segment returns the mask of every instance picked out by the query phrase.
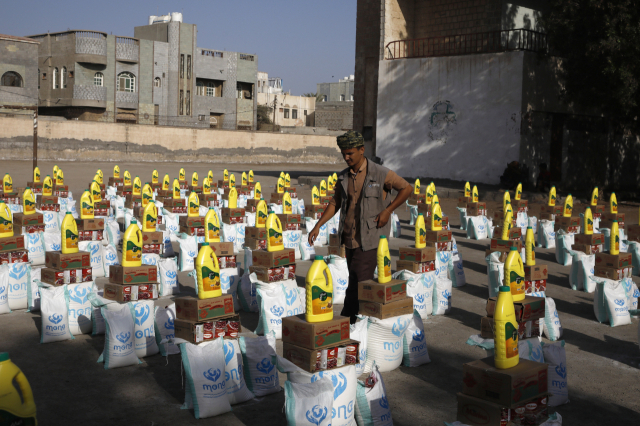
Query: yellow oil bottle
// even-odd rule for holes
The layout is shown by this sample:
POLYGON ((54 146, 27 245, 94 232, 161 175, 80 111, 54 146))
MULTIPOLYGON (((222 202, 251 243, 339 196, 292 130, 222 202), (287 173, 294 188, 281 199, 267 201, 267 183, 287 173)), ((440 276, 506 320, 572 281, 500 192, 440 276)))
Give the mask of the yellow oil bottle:
POLYGON ((247 174, 246 172, 242 172, 241 179, 241 185, 243 186, 247 186, 248 184, 248 179, 247 174))
POLYGON ((525 252, 526 266, 535 266, 536 262, 535 261, 535 239, 532 227, 527 227, 525 238, 525 252))
POLYGON ((509 287, 514 302, 522 300, 525 298, 524 266, 519 252, 517 248, 512 246, 510 250, 504 265, 504 285, 509 287))
POLYGON ((423 214, 419 213, 415 223, 415 248, 426 248, 426 227, 423 214))
POLYGON ((257 205, 256 210, 256 228, 266 228, 266 223, 268 216, 268 210, 266 202, 261 198, 257 205))
POLYGON ((584 224, 583 233, 586 235, 592 235, 593 233, 593 218, 590 206, 585 209, 584 218, 584 224))
POLYGON ((2 425, 36 425, 36 406, 31 387, 26 377, 18 366, 11 361, 8 352, 2 352, 0 355, 0 420, 2 425))
POLYGON ((503 212, 506 212, 508 203, 510 206, 511 202, 511 199, 509 191, 505 191, 503 197, 503 212))
POLYGON ((269 212, 266 223, 267 235, 267 251, 272 252, 284 250, 282 225, 280 220, 275 213, 269 212))
POLYGON ((120 176, 120 169, 118 165, 115 165, 113 169, 113 177, 115 178, 119 178, 120 176))
POLYGON ((432 204, 434 192, 433 193, 432 181, 431 183, 427 185, 426 192, 425 201, 426 199, 426 204, 432 204))
POLYGON ((598 201, 599 197, 598 188, 597 185, 593 190, 591 196, 590 202, 590 206, 597 206, 598 201))
POLYGON ((286 214, 292 214, 292 200, 290 195, 288 192, 284 194, 283 199, 283 213, 286 214))
POLYGON ((470 184, 468 181, 465 183, 464 190, 464 196, 467 197, 471 197, 471 189, 470 184))
POLYGON ((137 176, 136 176, 133 181, 133 189, 132 191, 133 195, 141 195, 142 193, 142 186, 141 179, 137 176))
POLYGON ((391 281, 391 258, 388 245, 388 241, 385 235, 380 235, 379 245, 377 249, 377 258, 378 280, 379 283, 383 284, 391 281))
POLYGON ((508 209, 504 216, 502 228, 502 232, 501 239, 504 240, 508 240, 509 238, 509 232, 512 226, 513 219, 513 215, 512 210, 508 209))
POLYGON ((54 178, 54 180, 57 175, 58 170, 58 166, 56 165, 55 164, 53 168, 53 172, 52 174, 54 178))
POLYGON ((153 183, 157 184, 159 180, 159 175, 157 169, 154 169, 152 173, 152 183, 153 183))
POLYGON ((280 177, 277 182, 277 193, 284 193, 284 179, 281 177, 280 177))
POLYGON ((64 185, 64 173, 62 169, 60 168, 59 167, 57 175, 55 180, 56 186, 60 186, 64 185))
POLYGON ((142 263, 142 247, 143 243, 141 231, 137 223, 136 219, 132 219, 129 226, 124 233, 123 242, 123 247, 122 266, 127 267, 139 267, 142 263))
POLYGON ((80 200, 81 206, 80 219, 94 219, 94 205, 93 198, 89 190, 85 190, 80 200))
POLYGON ((143 213, 142 232, 156 232, 157 228, 157 208, 154 202, 149 202, 144 208, 143 213))
POLYGON ((191 181, 191 185, 194 187, 198 186, 199 177, 197 172, 194 171, 192 175, 191 181))
POLYGON ((618 212, 618 209, 617 198, 614 192, 612 192, 610 198, 610 213, 615 214, 619 213, 618 212))
POLYGON ((191 192, 191 193, 188 198, 188 203, 187 216, 190 217, 199 217, 199 211, 200 205, 198 196, 196 192, 191 192))
POLYGON ((556 204, 556 191, 555 186, 552 186, 549 191, 548 200, 548 206, 555 206, 556 204))
POLYGON ((255 184, 254 191, 254 199, 261 199, 262 197, 261 185, 260 182, 256 182, 255 184))
POLYGON ((521 200, 522 194, 522 183, 519 183, 516 188, 515 193, 514 199, 517 201, 521 200))
POLYGON ((78 237, 78 233, 77 224, 71 212, 67 211, 62 222, 61 227, 61 251, 65 254, 76 253, 79 251, 78 244, 79 240, 78 237))
POLYGON ((203 181, 203 194, 207 194, 205 195, 211 194, 211 182, 207 176, 203 181))
POLYGON ((308 323, 315 323, 333 320, 333 286, 331 274, 327 265, 322 256, 316 256, 305 278, 306 301, 306 307, 305 318, 308 323))
POLYGON ((153 189, 152 189, 150 184, 149 183, 145 183, 142 190, 142 207, 146 207, 148 203, 152 201, 153 199, 153 189))
POLYGON ((230 174, 229 179, 229 187, 231 188, 235 188, 236 186, 236 181, 235 174, 230 174))
POLYGON ((228 199, 228 208, 233 209, 237 208, 238 195, 236 187, 232 187, 229 192, 228 199))
POLYGON ((248 174, 248 183, 253 183, 254 181, 254 174, 253 170, 250 170, 248 174))
POLYGON ((98 174, 97 172, 94 176, 92 181, 94 181, 99 182, 99 178, 100 179, 98 174))
POLYGON ((25 216, 32 215, 36 213, 36 203, 35 196, 30 188, 26 188, 23 194, 23 213, 25 216))
POLYGON ((332 175, 329 175, 327 179, 327 189, 328 191, 332 191, 334 188, 334 183, 332 175))
POLYGON ((473 187, 472 194, 472 202, 475 203, 479 202, 479 198, 477 186, 474 185, 473 187))
POLYGON ((437 203, 439 204, 439 196, 438 198, 437 194, 433 193, 432 200, 431 205, 432 203, 432 208, 433 210, 433 206, 436 202, 437 203))
POLYGON ((619 227, 617 219, 614 219, 611 227, 610 242, 610 255, 618 255, 619 253, 620 240, 619 235, 619 227))
POLYGON ((165 174, 163 180, 162 189, 166 191, 167 190, 169 190, 170 182, 170 176, 167 174, 165 174))
POLYGON ((211 185, 214 181, 214 178, 212 170, 209 170, 207 176, 208 180, 209 179, 211 185))
POLYGON ((205 242, 211 243, 214 242, 220 242, 220 224, 218 215, 213 207, 209 207, 209 209, 205 217, 205 227, 206 231, 205 236, 205 242))
POLYGON ((36 166, 33 171, 33 181, 36 182, 40 182, 41 176, 40 169, 36 166))
POLYGON ((12 179, 10 175, 8 173, 4 175, 3 180, 3 192, 6 193, 12 193, 13 191, 12 179))
POLYGON ((98 183, 94 180, 92 182, 90 186, 90 190, 93 200, 94 203, 102 201, 101 193, 101 189, 98 183))
POLYGON ((312 189, 312 205, 319 205, 320 203, 320 195, 317 186, 314 185, 312 189))
POLYGON ((52 178, 48 175, 44 178, 43 185, 43 191, 42 195, 45 196, 52 196, 53 190, 53 182, 52 178))
POLYGON ((178 179, 174 179, 172 187, 172 198, 175 199, 179 199, 181 198, 181 194, 180 185, 178 179))
POLYGON ((281 171, 280 175, 278 176, 284 180, 285 178, 285 172, 283 171, 281 171))
POLYGON ((494 363, 496 368, 501 369, 507 369, 517 366, 519 362, 518 341, 518 325, 516 321, 515 312, 512 295, 509 287, 505 286, 501 286, 499 290, 496 306, 494 313, 494 363))
POLYGON ((284 180, 285 184, 285 187, 288 188, 291 186, 291 181, 290 174, 286 172, 284 180))
POLYGON ((103 184, 103 182, 104 177, 103 173, 101 169, 98 169, 97 172, 96 172, 99 177, 99 180, 97 180, 98 184, 101 185, 103 184))
POLYGON ((431 231, 437 231, 442 230, 442 216, 443 216, 441 208, 439 201, 435 200, 432 202, 431 217, 431 231))
POLYGON ((333 176, 332 174, 333 178, 334 184, 337 183, 338 180, 337 173, 334 172, 333 176))
POLYGON ((180 168, 179 173, 179 181, 185 181, 186 179, 186 172, 184 168, 180 168))
POLYGON ((223 174, 223 180, 224 182, 228 182, 229 180, 229 173, 227 169, 224 169, 223 174))
POLYGON ((124 183, 125 186, 131 186, 132 184, 131 173, 127 170, 125 170, 123 175, 124 183))
POLYGON ((563 217, 571 217, 573 208, 573 199, 570 193, 568 196, 566 197, 563 209, 563 217))
POLYGON ((0 199, 0 238, 12 237, 14 235, 13 226, 13 219, 11 211, 2 199, 0 199))
POLYGON ((416 179, 414 183, 414 194, 420 194, 420 189, 421 191, 420 184, 420 180, 418 179, 416 179))
POLYGON ((325 197, 327 195, 327 191, 326 182, 323 178, 320 183, 320 195, 321 197, 325 197))
POLYGON ((219 265, 217 257, 211 248, 208 242, 202 243, 202 245, 195 260, 195 266, 197 278, 198 292, 198 299, 208 299, 222 296, 219 265))

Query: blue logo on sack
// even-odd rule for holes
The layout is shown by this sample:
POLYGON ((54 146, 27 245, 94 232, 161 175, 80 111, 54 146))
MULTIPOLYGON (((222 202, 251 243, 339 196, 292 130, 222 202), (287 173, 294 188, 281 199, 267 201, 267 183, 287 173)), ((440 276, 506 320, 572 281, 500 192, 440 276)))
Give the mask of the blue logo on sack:
POLYGON ((237 226, 237 234, 244 237, 246 231, 245 226, 237 226))
POLYGON ((107 253, 105 256, 106 260, 109 260, 107 261, 112 262, 116 260, 117 258, 117 254, 113 253, 107 253))
POLYGON ((555 368, 556 373, 562 378, 566 378, 567 375, 566 366, 562 366, 564 365, 561 363, 555 368))
POLYGON ((399 337, 403 335, 407 328, 409 324, 409 320, 403 321, 402 317, 399 317, 398 319, 393 325, 391 330, 394 335, 399 337))
POLYGON ((55 314, 53 314, 50 316, 48 318, 51 323, 56 324, 60 323, 62 321, 63 317, 62 315, 53 313, 55 314))
POLYGON ((319 405, 316 405, 306 412, 306 417, 309 422, 317 426, 323 422, 327 416, 328 411, 326 407, 323 407, 319 405))
POLYGON ((275 316, 279 317, 283 315, 285 310, 284 309, 283 307, 277 306, 272 306, 270 310, 275 316))
POLYGON ((541 349, 540 348, 536 348, 531 351, 531 359, 537 362, 543 362, 543 358, 541 349))
POLYGON ((424 279, 423 278, 424 285, 427 289, 431 288, 434 284, 435 279, 434 278, 434 274, 428 273, 423 275, 424 279))
POLYGON ((451 296, 451 294, 449 290, 445 290, 442 292, 442 296, 447 299, 449 299, 451 296))
POLYGON ((424 298, 425 298, 424 294, 420 293, 418 295, 417 293, 414 297, 415 302, 422 304, 424 302, 424 298))
POLYGON ((289 236, 290 243, 296 243, 299 241, 300 237, 300 233, 296 232, 292 232, 289 236))
POLYGON ((386 397, 386 395, 383 395, 380 400, 380 406, 385 409, 388 409, 389 407, 388 401, 386 397))
POLYGON ((615 299, 614 302, 616 305, 621 306, 625 305, 626 302, 622 299, 615 299))
MULTIPOLYGON (((334 388, 334 400, 338 398, 347 388, 347 381, 346 376, 342 373, 337 374, 332 374, 331 378, 334 388)), ((315 374, 312 376, 311 381, 313 383, 324 377, 324 372, 320 371, 317 375, 315 374)))
POLYGON ((51 245, 52 252, 53 251, 60 251, 61 247, 61 245, 59 244, 55 244, 55 243, 51 245))
POLYGON ((177 272, 175 271, 168 271, 167 270, 166 275, 169 279, 173 279, 176 278, 177 274, 177 272))
POLYGON ((128 341, 131 336, 131 332, 121 332, 115 336, 117 340, 124 344, 124 343, 128 341))
POLYGON ((168 318, 164 325, 165 329, 169 330, 173 330, 174 328, 174 319, 172 318, 168 318))
POLYGON ((220 369, 213 369, 213 368, 204 372, 203 375, 206 379, 210 381, 215 382, 219 380, 221 376, 221 372, 220 369))
POLYGON ((265 374, 269 374, 274 368, 274 366, 268 358, 263 358, 256 366, 257 370, 265 374))
POLYGON ((297 300, 298 294, 297 290, 295 289, 290 290, 292 291, 285 291, 286 298, 286 302, 288 306, 290 306, 297 300))
POLYGON ((44 216, 44 220, 45 222, 49 222, 53 220, 53 214, 49 213, 45 213, 44 216))
POLYGON ((224 350, 225 364, 228 365, 229 363, 233 358, 235 354, 235 350, 233 344, 229 341, 225 341, 223 349, 224 350))
POLYGON ((150 313, 150 309, 148 305, 146 304, 138 303, 140 304, 136 304, 135 309, 135 323, 138 325, 142 325, 149 317, 150 313))
POLYGON ((24 263, 15 263, 11 265, 11 269, 9 274, 10 278, 18 280, 25 276, 27 272, 28 265, 24 263))
POLYGON ((340 278, 337 281, 337 287, 346 287, 348 283, 346 279, 340 278))
POLYGON ((34 234, 28 234, 28 242, 30 246, 33 245, 38 244, 40 239, 40 235, 36 233, 32 233, 34 234))
POLYGON ((98 244, 93 244, 89 247, 91 247, 91 255, 92 257, 98 254, 99 248, 100 250, 100 245, 98 244))
POLYGON ((69 296, 70 300, 76 303, 81 304, 88 302, 87 296, 89 292, 89 288, 86 287, 82 289, 82 292, 79 287, 80 286, 76 286, 75 288, 70 291, 69 292, 69 296))
POLYGON ((413 334, 412 339, 415 341, 420 342, 424 341, 425 337, 424 332, 423 330, 418 330, 413 334))
POLYGON ((196 252, 193 251, 189 251, 187 255, 188 255, 188 257, 192 258, 196 256, 196 252))

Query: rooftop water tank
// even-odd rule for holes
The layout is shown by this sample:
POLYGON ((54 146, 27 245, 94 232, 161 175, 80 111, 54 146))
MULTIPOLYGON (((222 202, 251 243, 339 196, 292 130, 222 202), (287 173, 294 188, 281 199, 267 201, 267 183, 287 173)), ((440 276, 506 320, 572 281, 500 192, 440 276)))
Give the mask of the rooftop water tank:
POLYGON ((157 16, 153 22, 153 24, 167 23, 171 21, 171 16, 169 15, 164 15, 160 16, 157 16))
POLYGON ((152 25, 157 17, 158 16, 153 15, 149 16, 149 18, 148 25, 152 25))
POLYGON ((183 22, 183 17, 182 13, 177 12, 173 12, 172 14, 171 12, 171 22, 183 22))

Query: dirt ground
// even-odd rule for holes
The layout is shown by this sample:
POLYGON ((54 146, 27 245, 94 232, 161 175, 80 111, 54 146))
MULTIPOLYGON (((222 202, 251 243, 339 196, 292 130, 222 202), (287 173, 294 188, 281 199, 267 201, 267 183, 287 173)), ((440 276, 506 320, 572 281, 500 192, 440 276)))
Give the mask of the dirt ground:
MULTIPOLYGON (((7 351, 29 379, 36 398, 39 424, 44 426, 66 424, 109 425, 116 423, 131 425, 213 424, 218 425, 286 425, 283 392, 234 406, 232 412, 214 418, 196 421, 192 411, 179 409, 184 399, 180 356, 145 358, 140 366, 106 370, 96 361, 104 346, 104 336, 77 335, 75 340, 48 344, 39 344, 41 318, 38 312, 15 311, 0 317, 0 351, 7 351)), ((537 249, 537 261, 548 265, 549 276, 547 295, 555 300, 563 328, 567 354, 568 383, 570 403, 556 408, 567 425, 581 425, 640 424, 640 352, 638 346, 638 319, 633 319, 631 325, 612 328, 596 321, 593 311, 593 294, 571 291, 568 279, 570 268, 556 264, 554 249, 537 249)), ((425 320, 425 333, 432 363, 415 368, 402 367, 383 375, 395 425, 442 425, 444 421, 454 421, 456 416, 456 395, 461 389, 463 363, 485 357, 485 351, 465 344, 469 336, 478 333, 488 294, 484 252, 490 240, 469 240, 461 229, 455 199, 441 199, 443 210, 448 216, 464 263, 467 285, 453 290, 451 314, 444 316, 431 316, 425 320)), ((297 166, 288 169, 283 165, 252 166, 257 180, 261 181, 265 193, 271 192, 280 170, 290 171, 295 186, 298 176, 325 175, 338 170, 319 165, 297 166)), ((113 163, 60 163, 76 201, 80 198, 81 190, 87 187, 97 168, 101 166, 106 178, 112 174, 113 163)), ((161 177, 166 171, 174 178, 182 165, 187 171, 187 178, 196 169, 202 179, 210 167, 218 179, 223 168, 216 164, 157 164, 161 177)), ((394 266, 399 247, 412 245, 414 228, 408 225, 409 212, 402 206, 397 212, 402 222, 402 237, 389 239, 394 266)), ((16 188, 31 180, 30 162, 1 161, 2 170, 11 174, 16 188)), ((120 164, 121 170, 127 169, 145 181, 150 179, 154 164, 120 164)), ((241 321, 247 337, 251 337, 258 320, 258 314, 241 312, 241 321)), ((298 261, 297 277, 298 285, 303 285, 310 262, 298 261)), ((638 222, 638 208, 622 207, 621 211, 627 214, 627 224, 638 222)), ((179 279, 187 295, 193 293, 193 280, 180 272, 179 279)), ((52 163, 40 163, 42 175, 51 174, 52 163)), ((309 201, 310 189, 298 186, 299 194, 309 201)), ((248 170, 250 166, 230 165, 230 172, 248 170)), ((493 212, 502 203, 488 202, 489 213, 493 212)), ((540 205, 531 205, 531 213, 536 216, 540 205)), ((159 306, 169 304, 169 298, 156 301, 159 306)), ((326 248, 319 248, 317 254, 326 254, 326 248)), ((107 281, 98 278, 98 286, 107 281)), ((280 341, 277 352, 283 353, 280 341)), ((287 379, 281 374, 281 385, 287 379)))

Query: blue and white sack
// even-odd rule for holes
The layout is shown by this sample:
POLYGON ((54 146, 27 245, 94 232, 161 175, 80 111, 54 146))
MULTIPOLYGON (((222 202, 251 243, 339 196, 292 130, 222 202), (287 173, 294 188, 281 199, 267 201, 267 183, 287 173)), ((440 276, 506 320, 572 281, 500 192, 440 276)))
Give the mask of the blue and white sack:
POLYGON ((130 302, 128 304, 134 317, 135 325, 134 329, 135 339, 135 352, 138 359, 157 354, 159 350, 156 340, 155 331, 155 309, 153 300, 140 300, 142 301, 130 302))
POLYGON ((283 244, 285 248, 290 249, 294 249, 295 253, 295 259, 299 260, 301 259, 300 244, 302 237, 302 233, 301 229, 296 231, 283 231, 283 244))
POLYGON ((460 219, 461 226, 460 227, 461 230, 466 230, 468 221, 467 210, 468 209, 464 208, 457 207, 458 211, 459 211, 460 219))
POLYGON ((38 282, 40 282, 41 278, 41 274, 42 268, 32 268, 30 278, 27 283, 27 311, 29 312, 40 311, 40 295, 38 282))
POLYGON ((558 340, 562 337, 563 331, 559 318, 558 312, 556 307, 555 302, 552 298, 546 296, 545 305, 544 332, 545 335, 549 340, 554 341, 558 340))
POLYGON ((415 309, 413 316, 403 336, 403 365, 409 367, 416 367, 431 362, 429 357, 424 329, 424 325, 421 317, 415 309))
POLYGON ((358 364, 355 364, 356 376, 360 376, 363 372, 365 368, 367 356, 368 325, 368 317, 358 316, 355 324, 350 325, 350 338, 360 342, 358 349, 359 351, 359 360, 358 364))
POLYGON ((9 264, 8 272, 9 278, 8 282, 9 288, 8 301, 10 310, 22 309, 28 309, 27 283, 30 281, 31 265, 25 262, 19 262, 17 263, 9 264))
POLYGON ((467 238, 471 239, 480 240, 490 238, 488 229, 490 225, 488 219, 484 216, 468 216, 467 224, 466 226, 467 238))
POLYGON ((103 260, 104 276, 109 278, 110 272, 110 265, 119 265, 120 263, 118 257, 118 252, 116 247, 110 244, 103 247, 103 260))
POLYGON ((179 266, 180 271, 190 271, 194 270, 194 260, 197 255, 198 248, 197 247, 196 236, 188 236, 184 234, 180 234, 180 237, 178 241, 180 245, 179 266))
POLYGON ((41 316, 42 320, 41 329, 41 343, 48 343, 73 339, 74 338, 70 331, 68 317, 69 297, 68 299, 67 285, 55 287, 40 283, 41 305, 41 316))
POLYGON ((300 255, 302 260, 313 260, 315 256, 315 250, 313 245, 309 245, 308 240, 308 234, 306 234, 301 236, 299 247, 300 255))
POLYGON ((489 279, 488 287, 489 291, 489 297, 497 297, 499 292, 499 288, 504 281, 504 263, 500 261, 501 252, 492 252, 490 255, 485 257, 487 264, 487 275, 489 279))
POLYGON ((158 263, 158 270, 160 279, 159 294, 161 296, 168 296, 180 293, 180 287, 178 279, 178 266, 177 258, 173 257, 174 258, 163 258, 158 263))
POLYGON ((548 372, 547 376, 548 384, 548 392, 551 394, 548 399, 548 406, 553 407, 568 403, 569 402, 568 393, 566 352, 564 346, 564 340, 555 343, 543 345, 543 352, 544 362, 548 364, 548 372))
POLYGON ((29 233, 25 235, 25 241, 28 251, 28 258, 32 266, 39 265, 45 265, 45 251, 44 236, 44 232, 36 232, 34 233, 29 233))
POLYGON ((223 349, 225 360, 225 375, 227 396, 231 405, 242 403, 253 398, 255 396, 246 386, 243 370, 243 359, 237 339, 225 339, 223 349))
POLYGON ((268 337, 262 337, 248 338, 240 336, 238 341, 243 360, 244 369, 243 367, 245 382, 247 387, 256 397, 260 397, 279 392, 281 388, 279 381, 278 371, 272 361, 272 357, 276 356, 276 352, 270 345, 268 341, 268 337))
POLYGON ((0 314, 5 314, 11 312, 8 301, 9 289, 9 285, 8 281, 9 279, 8 274, 9 266, 8 264, 0 265, 0 314))
POLYGON ((73 335, 90 334, 93 328, 92 319, 92 306, 88 298, 89 294, 95 284, 91 281, 78 284, 67 284, 69 303, 69 326, 70 330, 73 335))
POLYGON ((61 251, 61 232, 45 232, 44 236, 45 252, 55 251, 61 251))
POLYGON ((255 273, 249 274, 247 271, 243 276, 240 281, 239 289, 237 294, 237 298, 243 311, 248 312, 258 312, 258 307, 256 287, 254 283, 258 281, 255 273))
POLYGON ((437 251, 435 255, 435 275, 437 279, 449 279, 449 263, 452 257, 452 251, 437 251))
POLYGON ((413 318, 413 314, 407 314, 382 320, 375 318, 369 318, 368 332, 367 337, 367 360, 365 366, 364 373, 371 373, 374 362, 377 364, 381 372, 391 371, 399 367, 402 362, 403 352, 403 342, 404 334, 410 322, 413 318))
POLYGON ((531 338, 527 339, 518 339, 518 350, 520 358, 535 362, 544 363, 544 359, 541 342, 539 338, 531 338))
POLYGON ((556 234, 554 230, 554 221, 544 220, 545 219, 538 221, 537 244, 538 247, 549 248, 555 248, 556 244, 556 234))
MULTIPOLYGON (((237 296, 238 290, 238 286, 240 282, 240 277, 238 272, 238 268, 226 268, 220 270, 220 275, 221 289, 223 294, 228 294, 232 295, 233 300, 234 304, 234 310, 239 312, 240 304, 237 296)), ((196 280, 196 288, 197 286, 197 278, 196 280)))
POLYGON ((571 249, 575 241, 575 237, 574 234, 570 234, 560 229, 556 234, 556 244, 555 248, 556 260, 560 265, 570 266, 572 262, 572 258, 567 251, 571 249))
POLYGON ((101 241, 82 241, 78 243, 79 251, 88 251, 90 254, 90 259, 92 270, 92 276, 94 280, 99 277, 104 277, 105 275, 104 269, 103 250, 103 245, 101 241))
POLYGON ((344 302, 349 281, 349 272, 346 259, 335 255, 331 255, 329 261, 327 262, 329 270, 331 274, 333 285, 334 294, 333 299, 333 304, 343 304, 344 302))
POLYGON ((285 405, 287 421, 287 426, 295 426, 308 424, 318 426, 332 426, 332 412, 335 412, 334 406, 333 385, 330 379, 326 378, 309 383, 293 383, 290 381, 285 381, 285 405))
POLYGON ((259 321, 255 333, 258 334, 267 334, 271 332, 275 333, 276 339, 282 339, 282 318, 286 316, 286 310, 287 302, 283 286, 278 283, 263 283, 259 281, 255 283, 256 286, 257 300, 259 308, 259 321))
POLYGON ((386 391, 383 379, 378 370, 377 366, 374 366, 370 376, 373 380, 371 382, 375 383, 373 387, 367 387, 364 382, 358 380, 356 395, 355 417, 357 425, 376 426, 392 426, 393 422, 386 391))
POLYGON ((100 311, 105 322, 105 337, 104 350, 97 362, 104 362, 104 368, 109 369, 134 365, 141 363, 136 354, 135 345, 135 329, 134 318, 128 304, 109 304, 109 306, 103 306, 100 311))
POLYGON ((180 353, 179 346, 173 341, 175 338, 175 323, 176 315, 175 302, 162 308, 163 307, 155 307, 155 329, 156 343, 162 356, 174 355, 180 353), (162 341, 166 341, 166 343, 161 343, 162 341))
POLYGON ((436 278, 435 283, 433 295, 433 306, 432 315, 445 315, 449 313, 451 308, 452 286, 452 281, 447 278, 436 278))
POLYGON ((631 324, 631 317, 629 311, 629 302, 623 286, 621 282, 597 277, 595 277, 597 284, 594 296, 594 312, 598 321, 602 323, 607 322, 612 327, 631 324))
POLYGON ((627 252, 632 254, 632 265, 633 269, 632 271, 633 275, 640 275, 640 243, 632 241, 627 241, 628 246, 628 250, 627 252))
POLYGON ((435 281, 435 272, 431 271, 427 273, 419 274, 415 274, 406 270, 402 270, 391 275, 395 279, 406 280, 406 290, 407 296, 412 297, 414 310, 418 312, 420 316, 425 318, 432 313, 433 307, 432 301, 433 295, 433 284, 435 281), (425 276, 429 275, 431 285, 428 289, 425 283, 425 276))
POLYGON ((459 254, 459 253, 451 256, 448 266, 449 276, 452 282, 453 288, 458 288, 466 285, 466 278, 463 266, 463 261, 459 254))
MULTIPOLYGON (((400 238, 401 236, 401 226, 400 221, 397 215, 398 214, 392 213, 390 218, 391 222, 391 237, 394 238, 400 238)), ((337 233, 337 229, 336 232, 334 233, 337 233)))

